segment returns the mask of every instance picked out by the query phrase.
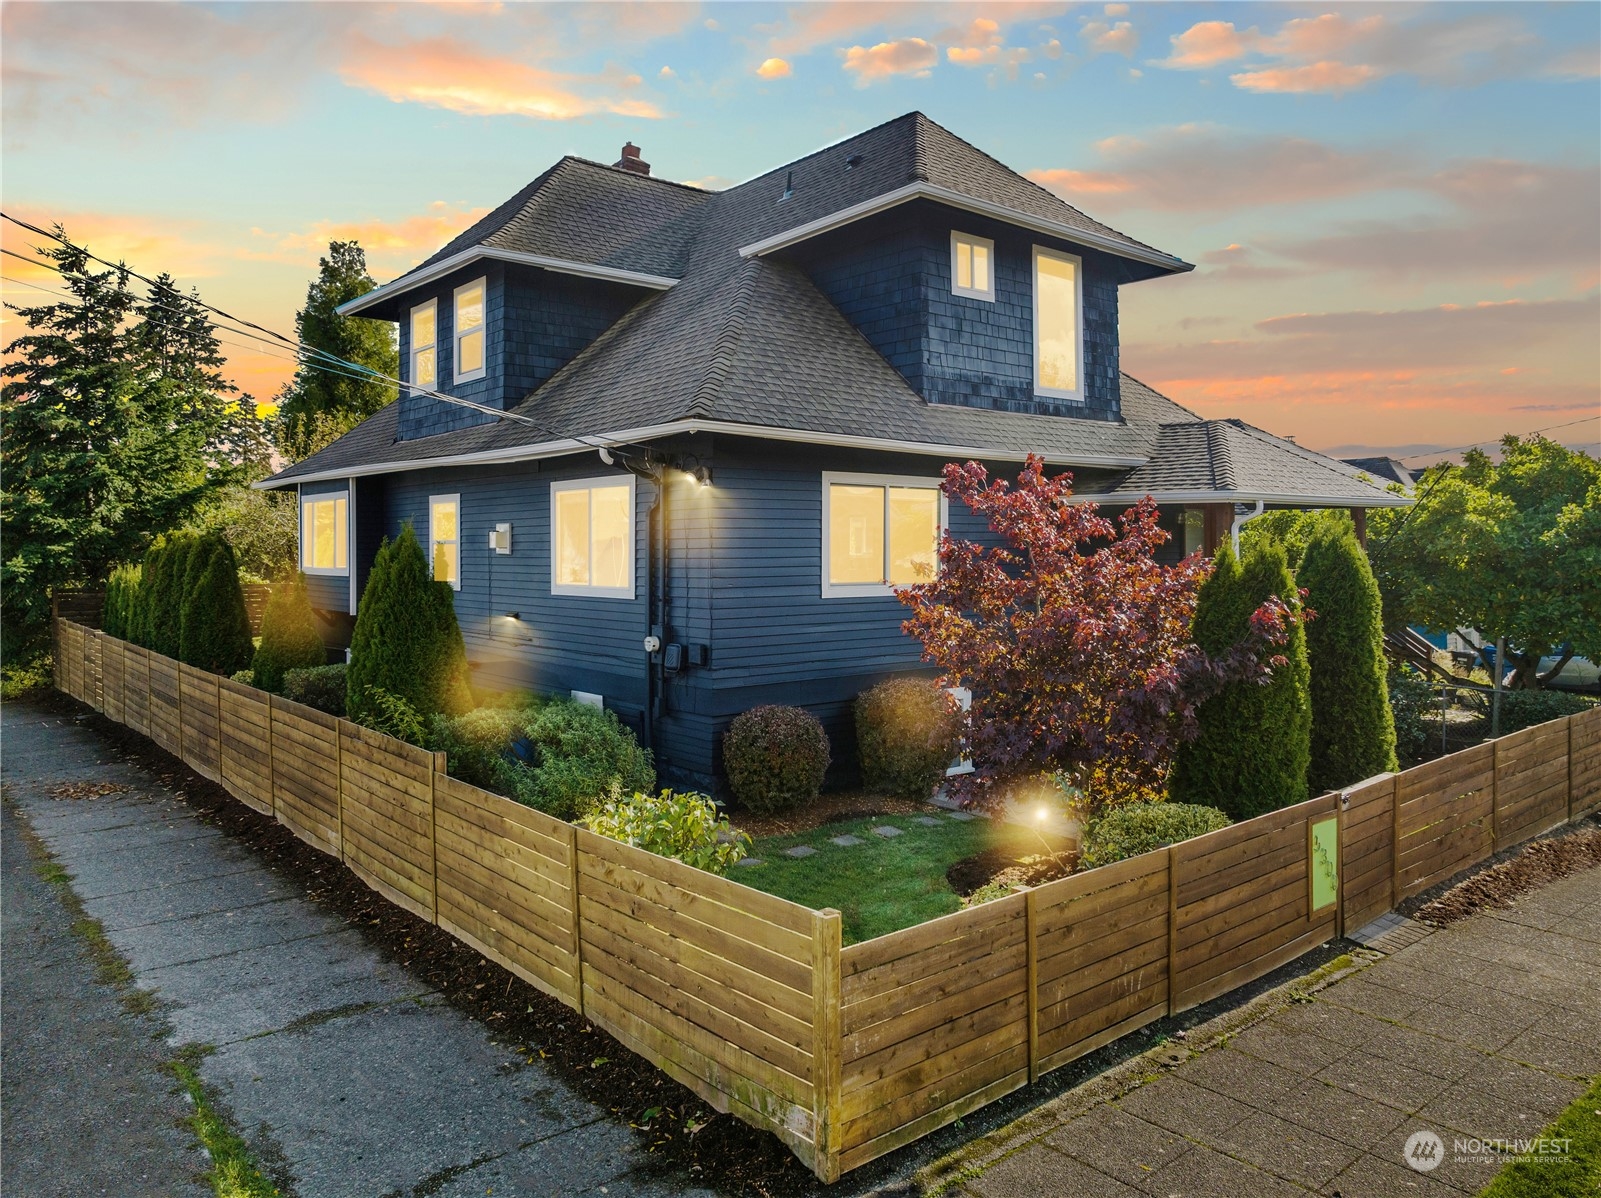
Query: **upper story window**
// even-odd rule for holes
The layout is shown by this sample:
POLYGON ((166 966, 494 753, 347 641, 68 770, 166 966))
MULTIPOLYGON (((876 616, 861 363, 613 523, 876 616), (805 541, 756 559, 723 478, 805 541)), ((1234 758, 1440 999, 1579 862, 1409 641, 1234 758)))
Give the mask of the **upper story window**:
POLYGON ((823 514, 824 552, 822 597, 860 597, 892 594, 894 588, 932 580, 936 572, 939 537, 946 520, 946 505, 938 479, 824 472, 823 478, 823 514))
POLYGON ((559 481, 551 483, 552 553, 552 594, 634 599, 635 521, 635 479, 614 477, 559 481))
POLYGON ((460 382, 481 378, 485 375, 485 312, 486 280, 481 278, 456 289, 454 295, 454 305, 455 381, 460 382))
POLYGON ((432 389, 437 384, 437 302, 430 301, 412 309, 410 329, 410 382, 418 387, 432 389))
POLYGON ((461 590, 460 561, 460 495, 437 495, 429 497, 429 551, 433 580, 449 583, 454 590, 461 590))
POLYGON ((994 302, 995 297, 993 273, 994 240, 954 231, 951 235, 952 265, 951 269, 952 289, 953 294, 994 302))
POLYGON ((304 573, 344 575, 348 572, 348 492, 301 495, 301 568, 304 573))
POLYGON ((1036 246, 1034 250, 1034 314, 1035 390, 1038 395, 1082 401, 1082 295, 1081 260, 1075 256, 1036 246))

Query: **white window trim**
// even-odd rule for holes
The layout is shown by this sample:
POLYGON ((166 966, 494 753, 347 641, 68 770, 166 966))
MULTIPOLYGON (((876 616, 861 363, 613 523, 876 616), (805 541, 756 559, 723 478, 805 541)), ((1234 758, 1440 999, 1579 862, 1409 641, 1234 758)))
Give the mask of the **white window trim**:
POLYGON ((1083 264, 1080 256, 1036 245, 1033 248, 1032 271, 1032 324, 1034 393, 1038 396, 1068 400, 1078 403, 1085 403, 1084 392, 1085 367, 1084 353, 1083 264), (1074 263, 1075 309, 1078 389, 1070 391, 1042 386, 1039 379, 1040 324, 1039 313, 1039 259, 1043 256, 1074 263))
MULTIPOLYGON (((835 584, 830 581, 831 507, 831 486, 835 484, 931 489, 939 492, 938 519, 938 533, 941 538, 948 527, 948 500, 941 489, 942 479, 937 477, 850 473, 824 471, 821 477, 821 494, 822 514, 820 535, 821 555, 821 597, 826 599, 894 596, 897 588, 894 584, 835 584)), ((886 511, 885 552, 889 549, 888 523, 886 511)), ((938 563, 936 542, 936 573, 938 563)))
POLYGON ((350 572, 350 559, 353 531, 350 526, 351 492, 347 489, 342 491, 331 491, 311 493, 302 492, 300 496, 300 532, 299 555, 301 572, 308 575, 346 577, 350 572), (335 501, 343 497, 346 502, 346 565, 342 567, 319 567, 306 565, 307 506, 315 503, 335 501))
POLYGON ((459 592, 462 588, 463 558, 462 554, 463 536, 460 493, 431 495, 429 499, 429 536, 427 553, 430 577, 432 579, 434 546, 436 542, 434 530, 434 508, 436 504, 448 502, 454 506, 456 518, 456 578, 450 582, 452 589, 459 592))
POLYGON ((452 315, 453 335, 453 381, 457 383, 473 381, 487 376, 488 352, 487 334, 488 302, 487 275, 457 287, 453 293, 452 315), (484 348, 484 367, 469 373, 463 373, 460 369, 460 348, 463 332, 459 325, 457 298, 464 292, 476 287, 482 289, 483 322, 475 328, 483 334, 484 348))
POLYGON ((408 382, 414 386, 425 386, 432 390, 439 386, 439 358, 437 300, 430 300, 412 308, 410 314, 412 322, 407 328, 408 344, 408 382), (416 314, 425 310, 429 310, 433 328, 433 338, 429 345, 421 348, 432 349, 434 353, 434 380, 432 384, 419 384, 417 380, 416 359, 419 347, 416 343, 414 333, 414 325, 416 314))
POLYGON ((996 275, 995 242, 991 239, 954 230, 950 234, 951 258, 951 294, 989 302, 995 302, 995 281, 996 275), (958 286, 957 281, 957 256, 959 244, 963 242, 987 247, 989 287, 985 289, 958 286))
MULTIPOLYGON (((581 479, 553 480, 550 485, 550 574, 552 595, 578 597, 632 600, 636 598, 638 531, 637 478, 631 474, 615 474, 581 479), (626 485, 628 490, 630 518, 628 547, 625 558, 628 572, 627 581, 622 587, 607 587, 558 583, 559 567, 557 555, 559 551, 557 495, 561 492, 626 485)), ((591 519, 591 568, 593 568, 593 523, 591 519)))

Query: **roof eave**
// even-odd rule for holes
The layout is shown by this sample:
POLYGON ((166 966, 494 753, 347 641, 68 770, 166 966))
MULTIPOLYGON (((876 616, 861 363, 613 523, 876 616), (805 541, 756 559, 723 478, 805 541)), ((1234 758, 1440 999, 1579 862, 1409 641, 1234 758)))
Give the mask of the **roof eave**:
POLYGON ((1073 495, 1074 500, 1104 504, 1134 503, 1148 496, 1160 504, 1201 503, 1253 503, 1258 502, 1320 508, 1388 508, 1410 506, 1414 500, 1393 493, 1376 491, 1373 496, 1340 496, 1275 493, 1252 491, 1221 491, 1188 490, 1178 491, 1087 493, 1073 495))
POLYGON ((665 291, 680 281, 674 278, 550 257, 484 245, 471 247, 427 267, 401 277, 338 306, 336 310, 341 315, 357 315, 473 262, 481 260, 494 260, 540 268, 557 273, 618 283, 653 290, 665 291))
POLYGON ((1170 255, 1089 230, 1032 216, 1004 206, 973 198, 943 187, 918 181, 740 248, 741 257, 763 256, 914 200, 926 199, 1095 248, 1111 254, 1159 267, 1172 273, 1193 271, 1194 265, 1170 255))

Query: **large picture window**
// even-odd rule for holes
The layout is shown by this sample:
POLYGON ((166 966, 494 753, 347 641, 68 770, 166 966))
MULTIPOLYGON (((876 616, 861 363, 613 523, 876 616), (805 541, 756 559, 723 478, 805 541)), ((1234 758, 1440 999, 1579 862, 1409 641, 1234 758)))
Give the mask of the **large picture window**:
POLYGON ((461 590, 460 559, 460 495, 437 495, 430 497, 429 535, 429 552, 433 580, 447 582, 456 590, 461 590))
POLYGON ((348 573, 348 494, 343 492, 301 496, 301 568, 305 573, 342 575, 348 573))
POLYGON ((552 593, 611 598, 634 598, 635 520, 635 479, 631 476, 552 482, 551 487, 552 546, 552 593))
POLYGON ((456 289, 454 295, 454 307, 455 381, 460 382, 481 378, 485 373, 485 313, 486 279, 479 279, 456 289))
POLYGON ((437 383, 437 302, 431 301, 412 309, 410 325, 410 382, 420 388, 433 389, 437 383))
POLYGON ((1082 306, 1081 263, 1077 257, 1038 247, 1034 248, 1034 309, 1035 387, 1037 394, 1058 398, 1082 400, 1082 306))
POLYGON ((854 597, 893 594, 894 588, 932 580, 936 571, 939 537, 945 522, 946 504, 937 479, 827 473, 823 477, 824 559, 822 593, 824 597, 854 597))

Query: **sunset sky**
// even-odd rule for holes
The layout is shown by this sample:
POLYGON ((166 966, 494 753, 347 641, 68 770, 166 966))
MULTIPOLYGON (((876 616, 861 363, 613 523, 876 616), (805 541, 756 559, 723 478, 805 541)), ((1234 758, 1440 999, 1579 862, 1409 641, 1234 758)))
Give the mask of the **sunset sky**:
MULTIPOLYGON (((721 188, 901 113, 917 108, 1100 220, 1197 264, 1195 273, 1122 290, 1123 369, 1209 416, 1237 416, 1325 451, 1414 454, 1564 423, 1552 436, 1596 451, 1601 413, 1601 4, 587 4, 7 4, 3 5, 1 201, 7 211, 41 224, 60 221, 74 239, 151 275, 165 269, 221 307, 287 332, 329 237, 359 238, 379 282, 397 275, 567 152, 610 163, 631 138, 659 176, 721 188)), ((264 400, 288 377, 290 362, 228 344, 235 381, 264 400)), ((5 258, 5 296, 11 304, 38 301, 52 277, 5 258)), ((6 227, 5 247, 26 252, 26 242, 6 227)))

